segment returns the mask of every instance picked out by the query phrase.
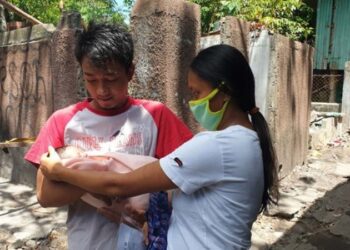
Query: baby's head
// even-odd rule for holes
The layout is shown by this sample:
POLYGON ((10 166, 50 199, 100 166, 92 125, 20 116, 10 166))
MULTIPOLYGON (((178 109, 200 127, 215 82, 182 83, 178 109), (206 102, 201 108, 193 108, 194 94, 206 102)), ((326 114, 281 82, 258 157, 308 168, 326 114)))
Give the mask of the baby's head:
POLYGON ((71 146, 70 145, 61 147, 55 149, 58 154, 62 160, 63 159, 74 158, 81 157, 85 156, 84 151, 80 148, 75 146, 71 146))

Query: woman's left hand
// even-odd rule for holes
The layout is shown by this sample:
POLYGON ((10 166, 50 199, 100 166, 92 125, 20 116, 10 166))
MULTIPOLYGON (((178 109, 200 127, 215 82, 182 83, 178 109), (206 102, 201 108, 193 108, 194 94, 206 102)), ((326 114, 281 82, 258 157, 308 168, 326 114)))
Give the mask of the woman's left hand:
POLYGON ((41 156, 40 165, 40 169, 44 176, 51 180, 60 181, 59 177, 58 176, 59 171, 63 168, 61 160, 59 156, 55 150, 52 146, 48 146, 48 153, 46 153, 41 156))

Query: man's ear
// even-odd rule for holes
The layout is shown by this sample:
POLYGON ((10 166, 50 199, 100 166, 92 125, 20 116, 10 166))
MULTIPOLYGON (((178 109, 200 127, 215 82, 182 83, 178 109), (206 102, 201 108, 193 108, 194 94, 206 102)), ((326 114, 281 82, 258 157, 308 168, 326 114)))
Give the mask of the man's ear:
POLYGON ((132 63, 127 72, 128 80, 130 81, 132 78, 134 74, 135 68, 135 67, 134 63, 132 63))

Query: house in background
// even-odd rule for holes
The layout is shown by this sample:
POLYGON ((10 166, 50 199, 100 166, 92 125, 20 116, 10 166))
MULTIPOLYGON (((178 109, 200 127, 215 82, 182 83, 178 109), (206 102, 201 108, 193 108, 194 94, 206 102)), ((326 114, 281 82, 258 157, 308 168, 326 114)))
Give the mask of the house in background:
POLYGON ((342 97, 342 89, 344 77, 344 70, 345 62, 350 60, 350 30, 349 26, 350 22, 350 0, 311 0, 306 2, 314 9, 317 4, 316 23, 315 56, 314 61, 314 71, 313 90, 312 101, 317 102, 332 102, 341 103, 342 97))
POLYGON ((316 54, 314 68, 318 70, 344 70, 345 62, 350 60, 350 30, 349 26, 350 22, 350 0, 318 0, 317 13, 316 40, 316 54))

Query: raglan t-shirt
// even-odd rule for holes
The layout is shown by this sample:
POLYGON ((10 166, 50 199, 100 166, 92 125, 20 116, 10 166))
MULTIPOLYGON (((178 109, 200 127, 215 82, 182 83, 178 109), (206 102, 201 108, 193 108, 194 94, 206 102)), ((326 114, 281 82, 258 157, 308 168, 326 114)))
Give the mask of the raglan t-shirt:
MULTIPOLYGON (((41 155, 47 151, 49 144, 55 148, 67 145, 77 146, 88 152, 119 152, 152 156, 158 158, 165 156, 192 137, 190 130, 165 106, 159 102, 129 98, 127 104, 120 109, 109 112, 103 112, 95 110, 89 105, 90 99, 57 111, 51 116, 41 130, 35 142, 27 153, 25 159, 35 164, 39 164, 41 155)), ((68 236, 68 249, 117 249, 117 241, 118 225, 112 222, 102 215, 96 212, 96 209, 79 200, 73 204, 69 206, 67 222, 68 236)), ((126 246, 136 240, 143 240, 131 238, 122 243, 126 246)), ((124 226, 119 230, 134 230, 129 227, 124 226)), ((125 232, 119 232, 120 235, 125 235, 125 232)))
POLYGON ((172 202, 173 209, 168 234, 168 250, 217 249, 249 249, 251 241, 251 228, 261 206, 264 183, 264 179, 262 155, 259 140, 256 133, 252 130, 239 126, 231 126, 221 131, 200 133, 167 156, 160 160, 161 168, 180 190, 174 191, 172 202))

